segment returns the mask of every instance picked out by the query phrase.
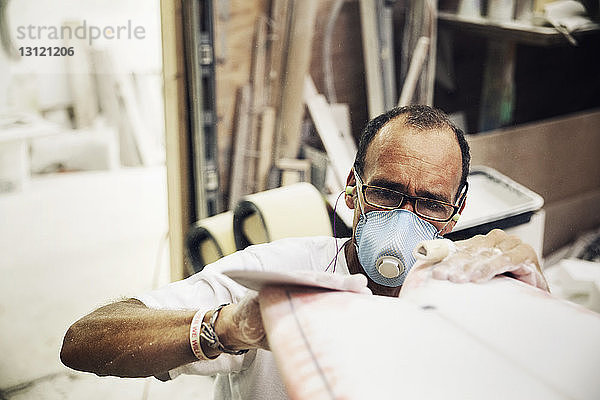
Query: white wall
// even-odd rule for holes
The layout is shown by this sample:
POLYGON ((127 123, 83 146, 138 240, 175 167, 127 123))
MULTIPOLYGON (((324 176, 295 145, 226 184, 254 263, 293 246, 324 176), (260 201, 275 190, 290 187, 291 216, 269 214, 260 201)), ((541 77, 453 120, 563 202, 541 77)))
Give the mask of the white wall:
MULTIPOLYGON (((161 73, 160 4, 158 0, 12 0, 9 5, 8 12, 10 31, 16 47, 27 46, 65 46, 65 41, 48 37, 51 27, 59 29, 65 21, 74 21, 80 27, 85 19, 86 27, 95 26, 100 28, 126 26, 130 20, 132 28, 141 27, 143 34, 138 29, 138 38, 100 39, 91 42, 94 49, 108 49, 112 54, 115 61, 113 71, 96 71, 99 72, 153 74, 161 73), (38 39, 38 27, 44 26, 41 32, 44 39, 38 39), (29 35, 28 26, 33 26, 33 35, 29 35), (26 33, 25 38, 18 38, 22 32, 26 33)), ((15 104, 20 107, 48 108, 58 105, 68 104, 71 100, 67 78, 68 62, 78 67, 78 72, 86 72, 90 67, 86 60, 86 51, 90 49, 86 39, 69 44, 74 46, 75 54, 70 60, 65 57, 22 57, 18 60, 7 62, 5 54, 0 55, 0 75, 4 76, 0 81, 0 107, 15 104)), ((122 30, 121 34, 126 36, 126 31, 122 30)))

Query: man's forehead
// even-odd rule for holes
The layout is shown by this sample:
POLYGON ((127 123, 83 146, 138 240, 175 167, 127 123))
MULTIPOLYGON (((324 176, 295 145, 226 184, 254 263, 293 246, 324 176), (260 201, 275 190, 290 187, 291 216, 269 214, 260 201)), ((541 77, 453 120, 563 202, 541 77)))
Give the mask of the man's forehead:
POLYGON ((416 127, 405 123, 405 117, 401 115, 389 121, 376 133, 368 147, 366 152, 367 158, 375 152, 385 149, 387 145, 401 147, 409 153, 413 150, 417 150, 425 145, 433 139, 439 144, 444 144, 444 147, 436 149, 437 155, 449 155, 462 157, 460 147, 455 134, 449 126, 439 126, 427 128, 416 127))
POLYGON ((400 116, 385 124, 374 137, 367 149, 364 168, 365 178, 371 175, 384 175, 403 165, 417 167, 434 175, 442 175, 450 178, 448 183, 452 186, 451 190, 457 190, 462 176, 462 157, 461 150, 453 130, 448 126, 425 128, 416 127, 405 124, 404 117, 400 116))

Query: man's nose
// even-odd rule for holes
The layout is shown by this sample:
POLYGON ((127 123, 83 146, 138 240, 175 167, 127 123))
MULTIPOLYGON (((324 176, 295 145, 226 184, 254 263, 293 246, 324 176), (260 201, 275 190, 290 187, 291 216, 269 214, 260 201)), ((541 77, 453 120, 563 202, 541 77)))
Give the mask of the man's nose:
POLYGON ((400 209, 406 210, 414 213, 414 200, 404 198, 402 203, 400 207, 400 209))

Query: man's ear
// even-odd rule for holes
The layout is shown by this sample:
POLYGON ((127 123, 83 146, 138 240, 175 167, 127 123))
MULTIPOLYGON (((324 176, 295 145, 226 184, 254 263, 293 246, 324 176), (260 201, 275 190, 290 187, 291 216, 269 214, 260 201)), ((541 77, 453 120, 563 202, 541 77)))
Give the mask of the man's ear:
POLYGON ((451 233, 455 226, 459 219, 459 218, 463 211, 466 205, 467 199, 467 195, 465 195, 465 196, 458 212, 453 218, 446 228, 446 232, 442 233, 443 234, 451 233))
POLYGON ((357 194, 356 182, 353 170, 351 169, 349 173, 347 178, 344 198, 345 202, 349 209, 355 209, 354 199, 357 194))

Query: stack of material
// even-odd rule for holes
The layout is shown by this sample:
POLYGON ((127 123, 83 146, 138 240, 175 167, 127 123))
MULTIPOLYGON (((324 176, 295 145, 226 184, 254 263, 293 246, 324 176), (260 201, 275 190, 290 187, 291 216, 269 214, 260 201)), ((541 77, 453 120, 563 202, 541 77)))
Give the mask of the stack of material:
POLYGON ((311 161, 298 159, 301 148, 301 133, 306 108, 331 160, 336 160, 327 169, 327 189, 334 193, 343 188, 356 148, 350 132, 349 113, 346 105, 330 105, 322 95, 318 94, 312 79, 308 78, 318 2, 314 0, 272 0, 269 19, 263 15, 256 20, 250 82, 238 90, 234 135, 229 184, 229 203, 230 209, 244 195, 281 185, 311 180, 311 161))
MULTIPOLYGON (((238 90, 229 193, 229 204, 231 208, 243 195, 267 189, 270 171, 279 159, 296 159, 300 145, 300 136, 304 105, 302 101, 302 85, 309 66, 313 32, 318 2, 314 0, 272 0, 269 20, 264 14, 258 18, 255 24, 250 82, 238 90)), ((284 161, 286 171, 290 169, 291 163, 284 161)), ((301 171, 305 170, 305 166, 300 166, 301 171)))
MULTIPOLYGON (((347 104, 338 104, 334 96, 330 49, 334 23, 345 0, 332 0, 323 43, 323 63, 329 63, 324 77, 329 101, 318 93, 310 76, 312 46, 320 42, 312 39, 316 30, 317 12, 326 9, 318 0, 270 0, 268 15, 259 13, 254 24, 250 77, 247 83, 240 82, 237 91, 230 162, 228 185, 223 191, 228 197, 229 208, 233 207, 242 196, 278 186, 316 178, 314 163, 301 159, 303 122, 306 116, 310 118, 330 161, 326 169, 325 185, 317 185, 329 193, 339 193, 343 188, 357 148, 350 131, 349 110, 347 104)), ((361 0, 356 8, 361 21, 367 85, 367 101, 371 118, 398 104, 395 78, 393 24, 393 3, 371 0, 361 0)), ((435 47, 435 2, 429 0, 425 3, 410 2, 412 24, 405 29, 407 45, 411 49, 418 48, 421 56, 402 61, 412 65, 406 80, 409 84, 402 94, 403 104, 414 102, 431 103, 433 88, 433 51, 435 47)))

